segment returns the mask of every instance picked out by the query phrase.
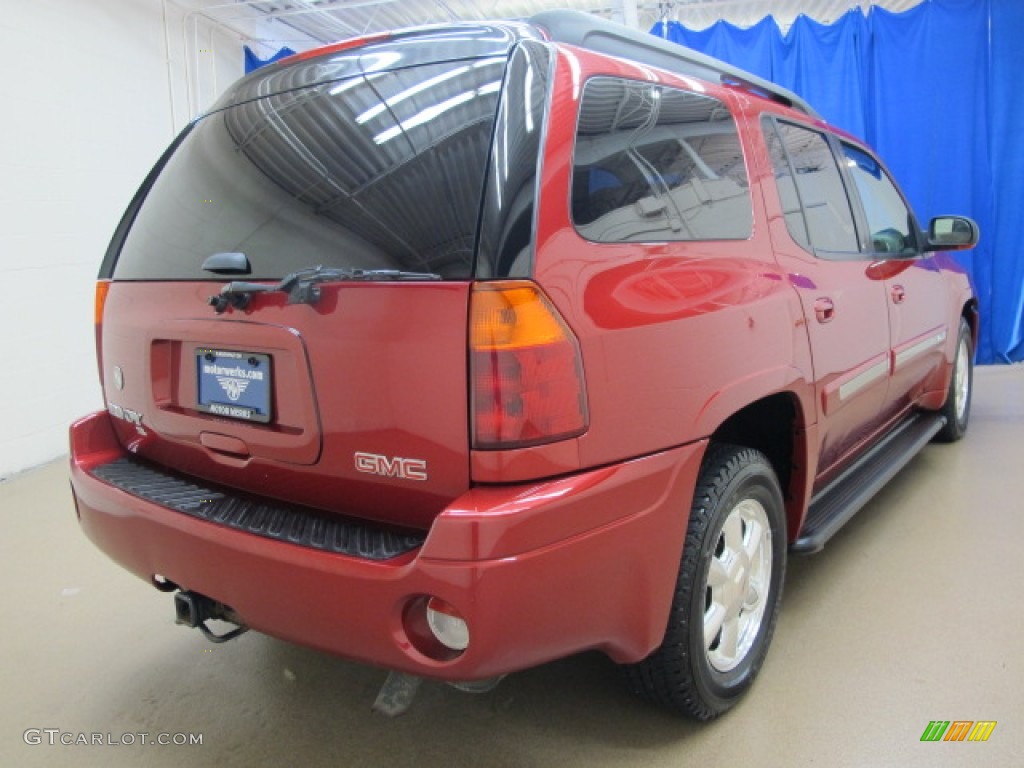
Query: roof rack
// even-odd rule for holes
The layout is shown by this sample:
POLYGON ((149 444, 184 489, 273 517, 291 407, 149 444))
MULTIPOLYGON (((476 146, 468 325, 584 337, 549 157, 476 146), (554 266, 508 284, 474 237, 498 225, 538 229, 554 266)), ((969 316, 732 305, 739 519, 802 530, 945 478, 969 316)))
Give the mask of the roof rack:
POLYGON ((741 88, 755 94, 797 109, 815 118, 821 117, 806 101, 791 91, 729 64, 686 47, 582 12, 566 10, 544 11, 529 18, 529 22, 545 31, 551 40, 571 44, 590 50, 632 60, 678 73, 741 88))

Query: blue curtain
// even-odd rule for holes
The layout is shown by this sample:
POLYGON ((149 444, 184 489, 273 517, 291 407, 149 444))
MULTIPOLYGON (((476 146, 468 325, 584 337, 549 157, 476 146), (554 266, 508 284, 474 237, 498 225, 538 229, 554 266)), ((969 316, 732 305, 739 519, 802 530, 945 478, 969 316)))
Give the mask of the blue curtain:
POLYGON ((974 217, 983 235, 977 249, 956 255, 972 276, 981 306, 980 363, 1024 361, 1024 223, 1016 209, 1024 200, 1024 147, 1016 140, 1024 125, 1024 100, 1018 95, 1020 74, 1024 72, 1024 49, 1018 33, 1024 26, 1024 4, 1018 0, 927 0, 906 13, 896 14, 875 7, 866 17, 856 8, 831 25, 823 25, 801 15, 784 36, 770 16, 747 30, 720 21, 704 31, 689 30, 675 22, 659 22, 650 32, 734 64, 795 91, 809 101, 831 123, 861 137, 876 148, 894 172, 923 223, 937 214, 960 213, 974 217))
POLYGON ((244 54, 244 67, 245 75, 261 67, 274 62, 282 58, 295 54, 295 51, 287 47, 283 47, 267 59, 261 59, 247 46, 243 46, 244 54))
POLYGON ((1024 117, 1024 103, 1021 99, 1019 81, 1024 68, 1024 50, 1018 32, 1024 28, 1024 4, 1013 0, 991 0, 991 39, 987 118, 989 122, 988 136, 992 167, 992 228, 988 252, 992 261, 984 266, 978 263, 985 254, 976 252, 976 266, 985 268, 989 280, 992 333, 999 359, 1007 361, 1024 361, 1024 231, 1024 222, 1018 209, 1024 200, 1024 152, 1020 140, 1024 117))

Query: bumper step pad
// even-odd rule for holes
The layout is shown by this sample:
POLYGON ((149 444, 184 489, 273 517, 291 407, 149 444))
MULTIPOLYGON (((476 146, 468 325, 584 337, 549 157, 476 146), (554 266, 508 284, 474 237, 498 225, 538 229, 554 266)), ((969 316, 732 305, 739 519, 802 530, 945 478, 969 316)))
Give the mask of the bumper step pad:
POLYGON ((130 458, 119 458, 113 462, 95 467, 89 472, 96 478, 132 495, 192 517, 258 536, 322 551, 377 561, 387 560, 402 555, 422 545, 426 535, 401 534, 369 524, 331 517, 324 513, 268 500, 258 500, 235 494, 229 490, 207 487, 130 458))

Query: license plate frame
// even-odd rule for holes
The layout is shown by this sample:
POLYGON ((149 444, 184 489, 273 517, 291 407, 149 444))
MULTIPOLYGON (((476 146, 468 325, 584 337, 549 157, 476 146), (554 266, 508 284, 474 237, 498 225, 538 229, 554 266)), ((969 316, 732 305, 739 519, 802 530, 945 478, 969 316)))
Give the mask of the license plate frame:
POLYGON ((272 417, 272 396, 273 388, 272 359, 269 354, 209 347, 203 347, 195 349, 196 371, 196 409, 202 412, 243 422, 269 423, 272 417))

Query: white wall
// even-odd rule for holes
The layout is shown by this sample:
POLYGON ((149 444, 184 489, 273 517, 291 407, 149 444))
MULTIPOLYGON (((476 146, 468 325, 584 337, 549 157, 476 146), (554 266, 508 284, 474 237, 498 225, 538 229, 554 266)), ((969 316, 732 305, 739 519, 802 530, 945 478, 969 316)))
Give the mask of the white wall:
POLYGON ((93 307, 95 277, 107 243, 127 203, 160 153, 190 118, 190 106, 205 107, 243 71, 242 42, 223 28, 200 23, 197 52, 191 19, 183 10, 163 0, 25 0, 5 3, 0 19, 0 67, 5 74, 0 85, 0 426, 0 478, 67 453, 67 427, 75 418, 102 407, 94 354, 93 307))

